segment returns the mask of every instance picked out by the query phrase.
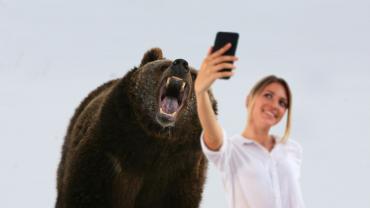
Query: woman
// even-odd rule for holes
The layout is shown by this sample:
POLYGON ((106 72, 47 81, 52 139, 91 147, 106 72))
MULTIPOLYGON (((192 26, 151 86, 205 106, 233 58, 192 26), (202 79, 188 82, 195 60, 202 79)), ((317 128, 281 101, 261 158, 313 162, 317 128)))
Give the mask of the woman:
POLYGON ((203 152, 222 174, 225 189, 227 193, 229 208, 300 208, 304 206, 299 183, 302 152, 300 145, 296 141, 287 140, 290 128, 292 99, 290 90, 288 85, 283 79, 272 76, 266 77, 256 84, 247 97, 246 104, 248 111, 248 118, 246 126, 242 133, 228 138, 225 132, 217 121, 209 99, 207 91, 216 79, 226 76, 233 76, 234 72, 220 72, 219 70, 225 68, 235 69, 235 65, 229 61, 236 61, 238 57, 221 55, 232 46, 228 44, 212 54, 210 49, 202 64, 195 82, 195 90, 197 101, 197 108, 199 117, 203 130, 201 137, 201 141, 203 152), (280 138, 269 133, 271 128, 280 122, 287 111, 287 122, 284 136, 280 138))

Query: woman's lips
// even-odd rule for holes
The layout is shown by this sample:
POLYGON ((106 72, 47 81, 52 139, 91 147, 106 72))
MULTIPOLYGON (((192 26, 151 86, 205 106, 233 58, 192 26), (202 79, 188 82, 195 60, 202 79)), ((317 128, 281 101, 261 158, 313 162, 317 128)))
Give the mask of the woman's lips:
POLYGON ((277 114, 272 112, 272 111, 267 110, 263 110, 263 113, 269 117, 277 119, 278 115, 277 114))

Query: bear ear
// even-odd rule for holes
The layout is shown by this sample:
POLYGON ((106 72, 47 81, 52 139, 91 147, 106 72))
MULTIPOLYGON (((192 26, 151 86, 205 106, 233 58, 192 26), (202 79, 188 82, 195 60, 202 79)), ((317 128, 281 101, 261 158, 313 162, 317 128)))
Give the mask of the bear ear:
POLYGON ((159 48, 153 48, 149 50, 148 50, 144 55, 141 61, 140 67, 143 66, 148 63, 156 60, 163 59, 163 57, 162 50, 159 48))

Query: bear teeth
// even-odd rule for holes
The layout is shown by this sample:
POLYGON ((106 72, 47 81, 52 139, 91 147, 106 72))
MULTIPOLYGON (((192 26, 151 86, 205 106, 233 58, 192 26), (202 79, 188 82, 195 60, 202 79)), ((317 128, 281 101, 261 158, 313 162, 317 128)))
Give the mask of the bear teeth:
POLYGON ((183 92, 186 84, 187 83, 183 82, 180 92, 183 92))
POLYGON ((170 76, 172 77, 168 77, 166 83, 166 88, 168 88, 169 83, 170 85, 170 80, 173 79, 180 81, 182 81, 182 86, 181 87, 180 92, 183 92, 185 88, 186 84, 187 83, 183 81, 184 80, 180 78, 175 76, 170 76))
POLYGON ((177 111, 173 112, 174 113, 169 114, 163 111, 161 107, 160 109, 160 113, 174 117, 176 115, 177 111))
POLYGON ((179 81, 180 81, 184 80, 180 78, 175 76, 172 76, 170 77, 179 81))
POLYGON ((170 78, 168 78, 166 83, 166 87, 167 89, 170 82, 170 78))

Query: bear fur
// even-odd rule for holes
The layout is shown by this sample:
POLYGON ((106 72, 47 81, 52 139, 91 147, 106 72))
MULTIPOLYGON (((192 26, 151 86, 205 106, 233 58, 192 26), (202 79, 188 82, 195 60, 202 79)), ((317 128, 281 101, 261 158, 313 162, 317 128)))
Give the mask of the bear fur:
MULTIPOLYGON (((158 207, 171 208, 190 208, 199 207, 206 175, 207 161, 201 150, 200 141, 201 128, 196 109, 196 99, 193 88, 197 72, 182 59, 173 61, 163 58, 161 49, 153 48, 145 53, 139 67, 134 67, 122 78, 110 81, 102 85, 90 93, 77 108, 70 122, 62 149, 62 157, 58 168, 57 183, 57 193, 56 208, 92 208, 96 207, 105 208, 154 208, 158 207), (180 105, 174 102, 176 96, 183 103, 175 117, 161 113, 160 106, 170 113, 180 105)), ((209 90, 210 97, 215 113, 217 112, 216 102, 209 90)))

